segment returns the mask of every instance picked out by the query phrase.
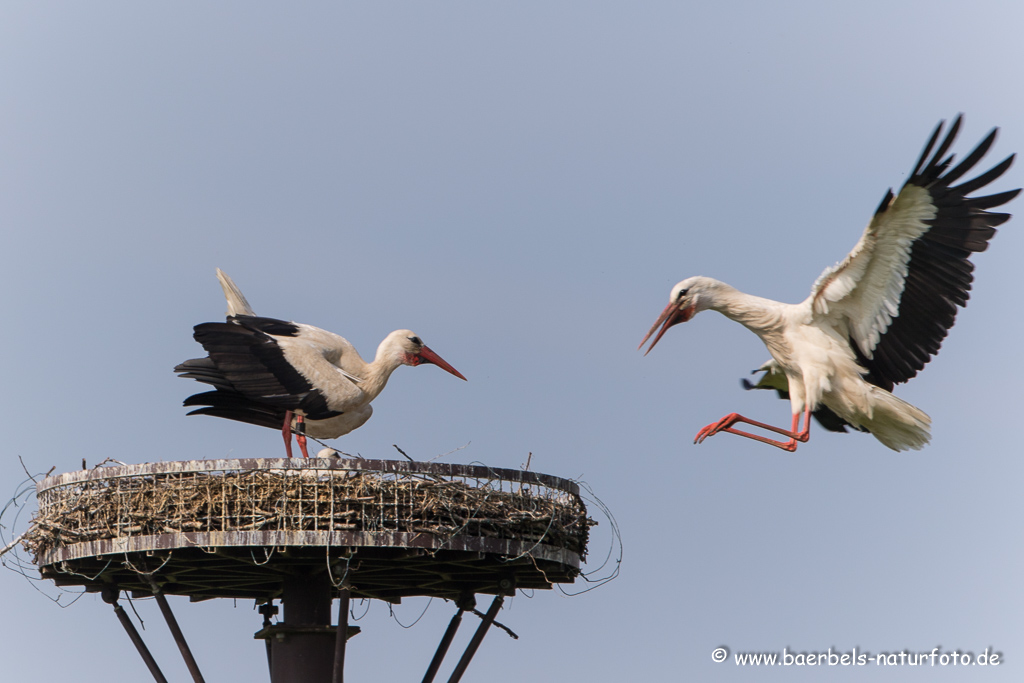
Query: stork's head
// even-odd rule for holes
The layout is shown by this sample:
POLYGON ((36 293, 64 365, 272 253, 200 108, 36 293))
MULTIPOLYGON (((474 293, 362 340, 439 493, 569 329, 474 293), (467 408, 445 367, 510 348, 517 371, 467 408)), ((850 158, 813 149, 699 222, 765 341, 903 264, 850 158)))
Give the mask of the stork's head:
POLYGON ((678 283, 672 288, 670 295, 670 301, 642 341, 637 349, 642 348, 649 338, 658 330, 657 334, 644 355, 650 352, 669 328, 676 324, 688 321, 698 312, 707 307, 710 297, 705 295, 705 284, 709 279, 698 276, 689 278, 678 283))
POLYGON ((425 363, 434 364, 457 377, 467 379, 453 367, 423 343, 416 334, 409 330, 398 330, 389 334, 381 346, 387 345, 393 348, 401 364, 415 366, 425 363))

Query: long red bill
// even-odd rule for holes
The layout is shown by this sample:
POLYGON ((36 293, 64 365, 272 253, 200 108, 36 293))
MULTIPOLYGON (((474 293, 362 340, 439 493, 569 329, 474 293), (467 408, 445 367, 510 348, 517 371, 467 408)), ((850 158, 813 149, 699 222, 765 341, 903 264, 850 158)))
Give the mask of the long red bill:
POLYGON ((437 354, 424 344, 420 351, 419 356, 422 362, 434 364, 453 375, 467 381, 465 377, 437 354))
POLYGON ((692 317, 693 310, 692 306, 682 310, 674 303, 670 303, 662 312, 640 344, 639 343, 638 350, 642 348, 649 338, 658 330, 657 334, 645 353, 645 357, 650 352, 669 328, 674 325, 680 323, 685 322, 692 317), (657 329, 661 326, 660 330, 657 329))

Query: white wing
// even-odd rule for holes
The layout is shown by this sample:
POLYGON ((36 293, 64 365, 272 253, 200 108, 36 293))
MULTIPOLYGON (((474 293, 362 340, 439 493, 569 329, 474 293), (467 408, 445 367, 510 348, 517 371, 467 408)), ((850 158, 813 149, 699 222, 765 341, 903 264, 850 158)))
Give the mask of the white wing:
POLYGON ((812 287, 811 298, 814 315, 847 333, 859 358, 877 384, 887 389, 914 376, 936 352, 954 322, 958 306, 965 306, 972 281, 971 252, 983 251, 995 232, 994 227, 1009 219, 1009 214, 985 211, 1010 201, 1020 190, 973 198, 967 195, 998 178, 1012 164, 1013 155, 983 174, 956 187, 950 187, 982 158, 995 139, 995 129, 959 165, 949 170, 953 157, 943 158, 955 138, 961 123, 959 115, 936 152, 928 159, 943 127, 940 122, 910 176, 896 198, 889 191, 856 246, 843 261, 825 270, 812 287))

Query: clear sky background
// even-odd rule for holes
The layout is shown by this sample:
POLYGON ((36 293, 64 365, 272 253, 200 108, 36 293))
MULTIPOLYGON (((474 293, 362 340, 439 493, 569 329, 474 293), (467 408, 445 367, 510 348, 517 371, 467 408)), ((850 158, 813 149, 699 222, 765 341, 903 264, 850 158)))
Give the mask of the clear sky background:
MULTIPOLYGON (((522 637, 489 634, 465 680, 512 681, 868 681, 1024 681, 1021 413, 1020 286, 1024 222, 1014 218, 978 257, 974 293, 935 361, 896 393, 932 415, 933 442, 924 452, 892 453, 867 434, 835 435, 817 428, 795 455, 725 434, 694 447, 697 429, 731 411, 787 425, 790 407, 766 392, 743 392, 738 380, 769 357, 755 336, 713 312, 672 330, 646 359, 635 348, 683 277, 707 274, 754 294, 790 302, 803 300, 820 271, 848 253, 887 188, 901 186, 936 122, 965 112, 959 157, 994 126, 1003 127, 985 168, 1024 146, 1024 5, 1018 2, 672 2, 50 3, 9 1, 0 6, 0 294, 5 329, 2 358, 3 500, 25 479, 18 455, 32 472, 70 472, 110 457, 126 462, 281 456, 281 438, 270 430, 212 418, 186 417, 180 401, 201 387, 171 373, 176 362, 202 355, 191 326, 224 316, 216 266, 233 276, 258 313, 313 324, 345 335, 368 358, 390 330, 409 327, 470 380, 466 384, 431 366, 397 370, 368 424, 335 444, 369 458, 399 458, 392 443, 421 460, 470 444, 441 461, 520 467, 585 481, 613 512, 625 543, 620 577, 599 589, 573 598, 553 590, 515 596, 498 618, 522 637), (1006 664, 974 673, 948 667, 742 668, 710 659, 720 644, 734 651, 1000 651, 1006 664)), ((0 570, 0 653, 4 680, 144 681, 149 675, 107 605, 91 594, 65 609, 49 600, 56 588, 0 570)), ((428 601, 416 599, 389 610, 383 603, 353 605, 364 633, 350 643, 349 681, 419 681, 454 607, 449 603, 428 601)), ((251 603, 171 601, 208 681, 268 680, 257 615, 251 603)), ((152 601, 141 601, 146 640, 172 680, 188 676, 152 601)), ((592 558, 605 558, 610 524, 596 511, 592 558)), ((1020 162, 992 190, 1024 184, 1020 162)), ((465 626, 445 673, 472 632, 465 626)))

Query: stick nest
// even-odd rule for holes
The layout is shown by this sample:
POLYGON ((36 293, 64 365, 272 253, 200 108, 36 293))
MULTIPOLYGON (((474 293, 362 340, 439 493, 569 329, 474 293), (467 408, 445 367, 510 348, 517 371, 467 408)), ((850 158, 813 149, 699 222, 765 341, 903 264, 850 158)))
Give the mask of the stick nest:
POLYGON ((447 539, 462 535, 506 539, 567 549, 584 559, 590 527, 597 523, 587 518, 585 505, 579 496, 539 484, 470 477, 312 468, 279 470, 262 469, 209 472, 176 471, 153 474, 99 478, 46 489, 39 493, 39 510, 23 543, 38 564, 48 551, 72 544, 131 536, 171 534, 186 532, 274 531, 310 531, 421 532, 447 539))

